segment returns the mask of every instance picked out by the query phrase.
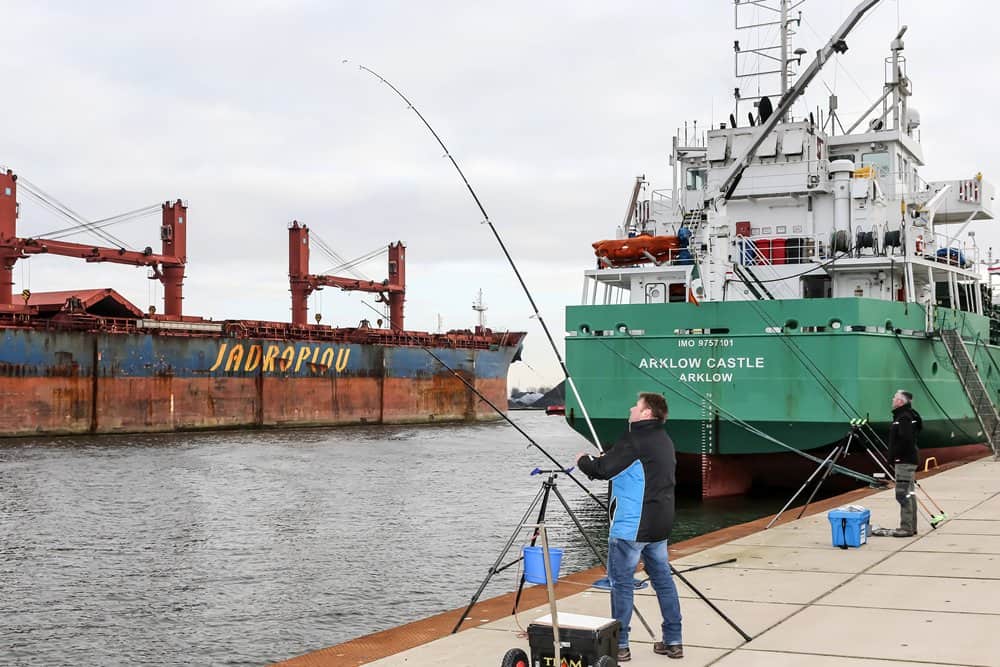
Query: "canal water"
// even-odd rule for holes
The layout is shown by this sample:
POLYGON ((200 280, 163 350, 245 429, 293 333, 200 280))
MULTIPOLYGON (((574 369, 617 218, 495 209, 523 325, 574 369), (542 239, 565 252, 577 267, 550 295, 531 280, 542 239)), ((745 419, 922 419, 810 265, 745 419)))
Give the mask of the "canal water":
MULTIPOLYGON (((35 439, 0 442, 0 664, 262 665, 466 605, 539 490, 544 477, 530 471, 555 466, 507 424, 408 426, 35 439)), ((706 503, 681 499, 672 540, 676 541, 778 511, 784 498, 738 499, 706 503)), ((511 413, 518 424, 559 461, 567 462, 590 445, 558 418, 534 411, 511 413)), ((566 550, 563 572, 589 568, 598 562, 557 502, 548 517, 566 527, 554 529, 551 543, 566 550)), ((603 512, 569 479, 561 478, 557 487, 598 545, 607 538, 603 512)), ((498 595, 516 588, 517 567, 494 576, 483 597, 498 595)), ((580 477, 595 494, 604 495, 607 485, 580 477)), ((523 529, 506 564, 530 536, 523 529)))

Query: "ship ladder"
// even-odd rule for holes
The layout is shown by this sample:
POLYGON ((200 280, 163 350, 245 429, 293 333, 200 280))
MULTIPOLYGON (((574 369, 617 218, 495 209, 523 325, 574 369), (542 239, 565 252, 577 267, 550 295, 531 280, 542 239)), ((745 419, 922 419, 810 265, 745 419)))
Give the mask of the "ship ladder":
POLYGON ((691 232, 692 240, 701 227, 706 218, 705 212, 702 210, 693 210, 684 212, 681 226, 686 226, 691 232))
POLYGON ((973 409, 996 459, 1000 459, 1000 453, 997 448, 996 433, 1000 423, 1000 417, 990 399, 989 394, 960 334, 955 329, 943 329, 939 331, 946 350, 973 409))

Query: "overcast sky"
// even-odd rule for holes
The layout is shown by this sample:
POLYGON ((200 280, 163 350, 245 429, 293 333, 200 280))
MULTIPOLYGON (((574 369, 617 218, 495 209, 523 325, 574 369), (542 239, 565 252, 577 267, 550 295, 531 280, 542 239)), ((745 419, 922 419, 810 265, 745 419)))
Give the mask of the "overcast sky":
MULTIPOLYGON (((190 204, 185 314, 216 318, 289 319, 286 224, 294 218, 306 223, 341 255, 352 259, 398 238, 408 245, 407 328, 461 328, 475 324, 472 300, 483 289, 489 327, 529 331, 524 363, 512 367, 511 386, 549 385, 561 379, 558 365, 519 286, 467 191, 429 133, 389 89, 356 67, 362 63, 386 76, 414 102, 450 147, 506 242, 553 333, 562 342, 564 305, 580 301, 583 269, 593 266, 592 241, 614 236, 636 175, 645 173, 656 187, 668 187, 670 138, 686 119, 702 128, 729 115, 733 85, 733 6, 731 0, 612 2, 311 2, 290 0, 225 2, 3 2, 3 121, 0 125, 0 161, 91 220, 180 196, 190 204)), ((881 93, 884 57, 900 22, 908 24, 905 54, 922 123, 926 180, 1000 175, 996 72, 1000 55, 995 34, 1000 8, 986 0, 884 0, 848 39, 850 51, 829 64, 795 113, 826 105, 828 88, 836 90, 845 121, 864 109, 881 93)), ((94 265, 53 257, 35 257, 15 267, 15 292, 111 286, 144 309, 153 301, 162 310, 162 289, 140 269, 94 265)), ((855 3, 847 0, 807 0, 796 44, 808 50, 803 67, 855 3)), ((376 315, 361 303, 369 296, 326 289, 309 301, 328 323, 349 326, 376 315)), ((36 235, 67 225, 23 197, 19 235, 36 235)), ((158 246, 158 216, 109 229, 135 247, 158 246)), ((1000 244, 991 223, 979 223, 977 238, 983 246, 1000 244)), ((385 259, 362 267, 370 278, 385 278, 385 259)), ((332 266, 313 246, 313 271, 332 266)))

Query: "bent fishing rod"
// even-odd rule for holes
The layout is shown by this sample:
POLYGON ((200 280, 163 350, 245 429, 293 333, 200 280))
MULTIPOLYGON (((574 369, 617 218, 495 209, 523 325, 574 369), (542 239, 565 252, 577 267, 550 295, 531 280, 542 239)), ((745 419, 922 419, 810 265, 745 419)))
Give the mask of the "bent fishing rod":
POLYGON ((604 449, 602 445, 581 397, 544 319, 515 262, 509 252, 501 236, 486 211, 484 206, 457 162, 439 135, 417 108, 395 85, 373 70, 363 65, 357 65, 360 69, 370 74, 387 86, 406 103, 409 109, 413 111, 438 143, 464 183, 501 249, 527 298, 534 312, 534 317, 538 320, 559 363, 565 378, 579 406, 597 449, 603 453, 604 449))
MULTIPOLYGON (((394 85, 375 71, 363 65, 359 65, 360 69, 366 71, 387 86, 406 103, 436 140, 459 175, 471 195, 503 252, 545 333, 551 348, 559 363, 566 380, 579 406, 593 438, 593 443, 603 454, 604 450, 589 415, 561 354, 522 276, 495 226, 489 217, 482 203, 455 159, 435 130, 412 102, 394 85)), ((670 570, 678 578, 748 642, 753 639, 746 633, 675 568, 671 562, 670 570)), ((459 374, 449 368, 470 390, 474 392, 558 466, 563 468, 554 458, 549 455, 497 407, 459 374)), ((587 489, 573 475, 567 475, 607 512, 608 506, 587 489)), ((424 346, 427 352, 446 368, 448 367, 440 358, 424 346)))

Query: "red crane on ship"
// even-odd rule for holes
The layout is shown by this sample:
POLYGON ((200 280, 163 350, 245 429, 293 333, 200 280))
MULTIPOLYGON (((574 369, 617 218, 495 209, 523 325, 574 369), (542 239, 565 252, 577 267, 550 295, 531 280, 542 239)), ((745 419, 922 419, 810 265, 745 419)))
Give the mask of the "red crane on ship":
POLYGON ((379 302, 388 303, 390 312, 390 326, 393 331, 404 331, 405 273, 405 247, 401 241, 388 244, 388 278, 381 282, 319 274, 309 274, 309 227, 294 220, 289 226, 289 274, 292 303, 292 325, 308 325, 308 296, 314 291, 330 286, 346 291, 360 291, 379 294, 379 302))
POLYGON ((13 297, 13 269, 17 261, 38 254, 50 254, 82 259, 88 262, 107 262, 153 268, 151 279, 158 279, 164 285, 164 316, 171 319, 182 318, 183 282, 186 259, 186 206, 179 200, 163 203, 161 232, 162 252, 156 255, 149 246, 142 251, 136 251, 40 238, 22 238, 17 236, 18 205, 17 200, 17 175, 10 170, 0 173, 0 312, 28 312, 31 308, 26 304, 15 304, 13 297))

